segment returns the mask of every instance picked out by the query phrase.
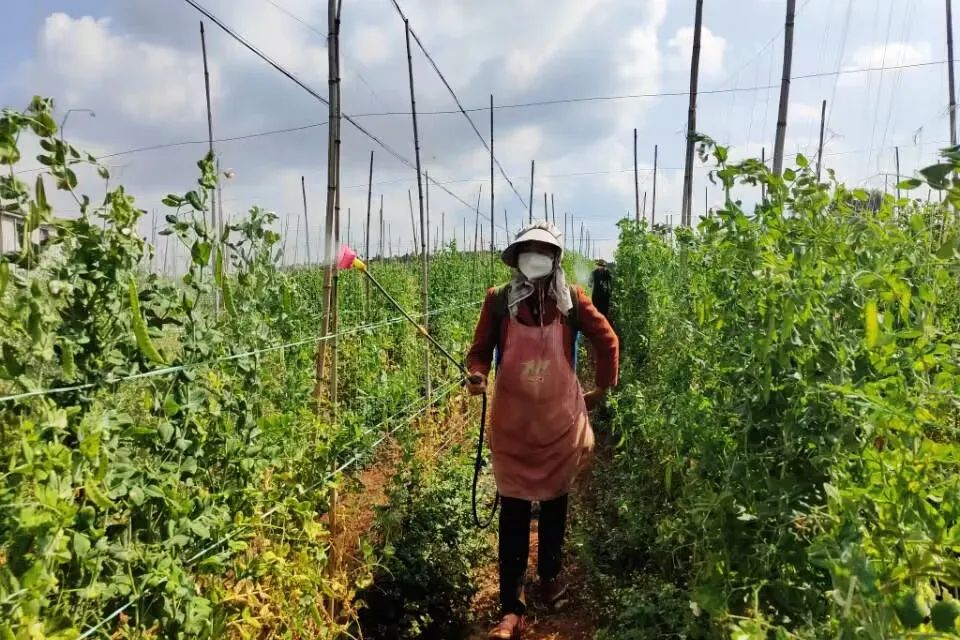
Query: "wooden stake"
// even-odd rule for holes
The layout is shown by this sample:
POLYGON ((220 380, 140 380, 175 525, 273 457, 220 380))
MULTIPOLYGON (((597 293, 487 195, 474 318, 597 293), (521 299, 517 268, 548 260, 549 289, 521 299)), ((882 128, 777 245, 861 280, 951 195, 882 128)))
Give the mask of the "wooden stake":
POLYGON ((773 163, 773 174, 780 176, 782 171, 788 111, 792 64, 793 42, 796 0, 787 0, 786 18, 784 36, 785 40, 784 51, 784 57, 775 144, 773 163))
POLYGON ((900 182, 900 167, 899 146, 895 146, 895 159, 896 181, 896 188, 897 200, 899 201, 901 197, 901 192, 899 184, 900 182))
POLYGON ((478 197, 476 210, 475 223, 475 230, 474 245, 473 249, 474 253, 478 253, 479 235, 479 231, 480 227, 479 220, 480 219, 479 212, 479 208, 482 195, 482 184, 478 192, 478 197))
MULTIPOLYGON (((324 229, 325 235, 324 257, 332 256, 333 251, 334 233, 338 184, 337 185, 340 139, 340 103, 338 29, 337 0, 328 0, 328 83, 329 105, 327 188, 326 212, 324 229)), ((334 263, 330 259, 325 267, 322 333, 324 337, 329 336, 332 315, 334 263)), ((316 376, 314 395, 315 410, 319 411, 325 367, 326 340, 321 340, 317 346, 315 366, 316 376)))
MULTIPOLYGON (((765 169, 766 167, 765 147, 761 147, 761 162, 765 169)), ((766 201, 765 183, 761 182, 761 201, 766 201)))
MULTIPOLYGON (((427 237, 426 214, 424 206, 424 195, 421 177, 421 167, 419 139, 411 52, 410 43, 410 32, 409 21, 405 19, 405 31, 412 119, 413 125, 419 206, 420 215, 422 268, 423 326, 424 330, 429 333, 429 272, 427 254, 427 237)), ((430 360, 430 344, 424 344, 424 377, 425 395, 429 406, 431 399, 430 360)))
POLYGON ((535 161, 531 159, 531 166, 530 189, 529 203, 528 218, 528 224, 532 224, 533 219, 532 216, 532 210, 533 204, 532 200, 534 191, 534 177, 535 161))
MULTIPOLYGON (((305 177, 301 176, 302 197, 306 248, 307 263, 312 265, 312 259, 310 250, 309 233, 309 221, 305 185, 305 177)), ((329 260, 330 258, 329 254, 325 255, 325 260, 329 260)))
MULTIPOLYGON (((207 116, 208 132, 208 150, 212 157, 214 153, 212 122, 212 110, 210 92, 210 84, 205 37, 205 30, 203 21, 200 21, 200 28, 202 57, 204 72, 205 95, 207 116)), ((215 190, 211 190, 210 196, 211 202, 211 222, 214 230, 218 229, 217 200, 217 195, 215 190)), ((213 291, 214 317, 219 316, 220 304, 220 288, 214 287, 213 291)), ((211 267, 215 258, 214 252, 211 252, 211 267)), ((217 182, 219 185, 220 175, 219 168, 217 171, 217 182)))
POLYGON ((651 227, 654 225, 656 208, 657 192, 658 159, 658 146, 655 144, 654 151, 653 184, 652 189, 651 214, 651 227))
POLYGON ((639 190, 638 167, 638 154, 637 150, 638 140, 638 131, 634 127, 633 144, 634 170, 635 191, 636 221, 639 226, 641 217, 639 201, 639 190))
POLYGON ((495 195, 494 168, 495 159, 494 152, 494 108, 493 95, 490 93, 490 199, 490 227, 491 231, 490 240, 490 273, 489 282, 492 286, 495 267, 495 195))
POLYGON ((703 0, 696 0, 694 35, 690 71, 690 88, 686 137, 686 144, 684 178, 684 187, 682 205, 682 225, 691 226, 692 218, 692 177, 696 128, 696 117, 698 81, 701 40, 703 5, 703 0))
POLYGON ((950 140, 951 147, 955 147, 957 143, 956 108, 956 97, 955 84, 953 40, 952 19, 952 0, 946 0, 947 53, 948 67, 949 112, 950 140))
POLYGON ((383 201, 384 197, 382 193, 380 195, 379 219, 378 242, 378 259, 383 259, 384 255, 384 228, 383 201))
POLYGON ((821 178, 822 161, 824 142, 825 118, 827 101, 824 99, 822 102, 820 127, 818 151, 817 161, 816 176, 818 183, 821 178))
POLYGON ((408 202, 412 228, 413 234, 413 240, 414 246, 413 253, 415 256, 419 255, 417 247, 418 237, 416 225, 413 208, 411 191, 408 188, 408 202))
MULTIPOLYGON (((366 223, 364 229, 365 246, 364 253, 364 258, 370 261, 370 239, 371 217, 372 191, 372 181, 374 153, 372 149, 370 153, 367 208, 366 223)), ((364 277, 364 296, 367 313, 369 313, 370 299, 370 287, 368 279, 364 277)))

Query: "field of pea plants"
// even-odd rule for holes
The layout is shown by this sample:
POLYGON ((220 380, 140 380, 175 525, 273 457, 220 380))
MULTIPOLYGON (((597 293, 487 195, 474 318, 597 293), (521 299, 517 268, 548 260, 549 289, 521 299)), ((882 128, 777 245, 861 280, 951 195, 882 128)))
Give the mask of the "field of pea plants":
POLYGON ((703 139, 701 153, 719 166, 714 176, 721 186, 743 194, 765 185, 767 195, 753 211, 731 202, 695 230, 666 234, 624 222, 617 257, 617 320, 624 342, 624 384, 612 407, 612 431, 619 444, 600 483, 584 541, 598 589, 606 595, 607 638, 834 638, 957 637, 960 608, 960 341, 960 227, 955 210, 960 201, 960 152, 946 151, 941 162, 902 184, 902 197, 845 188, 832 174, 821 184, 804 157, 777 179, 758 161, 729 164, 726 149, 703 139))
MULTIPOLYGON (((0 257, 0 638, 459 638, 470 624, 480 568, 493 564, 492 540, 469 525, 470 442, 476 430, 476 405, 461 396, 457 369, 436 356, 431 361, 432 395, 424 394, 424 341, 356 272, 340 275, 336 357, 324 362, 338 372, 337 394, 315 394, 315 360, 322 337, 323 269, 283 269, 274 215, 257 207, 219 233, 209 224, 210 197, 216 178, 211 157, 199 161, 197 185, 166 197, 166 229, 192 258, 187 272, 175 280, 149 270, 152 248, 136 231, 143 204, 112 182, 78 185, 78 166, 106 169, 59 137, 49 100, 36 99, 26 112, 6 110, 0 120, 0 208, 24 216, 24 238, 43 224, 56 229, 50 240, 0 257), (24 174, 20 156, 26 137, 37 138, 45 171, 24 174), (61 219, 46 194, 55 190, 72 198, 80 215, 61 219), (331 521, 334 496, 363 524, 331 521), (336 529, 363 529, 351 545, 335 544, 336 529)), ((693 230, 654 228, 624 220, 616 256, 613 322, 622 339, 622 385, 596 419, 604 446, 574 509, 570 555, 595 610, 588 612, 604 640, 675 638, 835 638, 952 637, 960 634, 960 260, 958 150, 901 185, 903 197, 846 188, 832 172, 820 182, 804 157, 777 178, 758 160, 730 163, 726 149, 704 137, 700 152, 727 193, 759 195, 749 209, 732 199, 693 230)), ((431 333, 454 354, 462 354, 469 340, 485 286, 507 279, 506 271, 451 245, 430 258, 431 333)), ((419 262, 402 258, 372 264, 379 280, 405 308, 420 310, 419 262)))

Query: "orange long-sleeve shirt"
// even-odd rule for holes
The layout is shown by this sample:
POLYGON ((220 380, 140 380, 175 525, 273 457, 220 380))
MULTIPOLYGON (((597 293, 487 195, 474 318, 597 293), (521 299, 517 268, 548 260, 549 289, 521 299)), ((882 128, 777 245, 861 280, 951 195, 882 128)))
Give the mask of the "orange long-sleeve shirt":
MULTIPOLYGON (((619 340, 606 318, 599 312, 580 287, 576 287, 578 312, 578 328, 591 343, 596 360, 595 367, 595 382, 598 387, 607 388, 615 386, 618 380, 619 340)), ((496 289, 490 288, 487 293, 475 331, 473 343, 466 358, 468 372, 489 375, 494 349, 503 343, 510 324, 510 314, 505 315, 498 324, 496 308, 496 289)), ((517 315, 518 322, 530 326, 540 325, 538 296, 531 296, 520 303, 517 315)), ((567 359, 572 367, 574 359, 574 333, 572 327, 563 320, 567 359)), ((547 296, 544 300, 543 323, 548 324, 554 321, 559 313, 555 301, 547 296)))

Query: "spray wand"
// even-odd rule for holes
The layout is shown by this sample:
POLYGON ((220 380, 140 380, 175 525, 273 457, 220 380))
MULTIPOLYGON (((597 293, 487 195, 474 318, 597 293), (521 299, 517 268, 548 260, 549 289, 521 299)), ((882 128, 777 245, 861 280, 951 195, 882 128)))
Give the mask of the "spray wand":
MULTIPOLYGON (((430 343, 460 371, 465 380, 475 381, 462 363, 458 360, 421 324, 408 312, 390 294, 371 274, 365 262, 360 259, 355 251, 347 245, 343 245, 339 250, 336 261, 336 269, 341 270, 354 269, 364 274, 367 278, 407 320, 417 328, 419 334, 426 338, 430 343)), ((485 463, 483 455, 483 445, 487 408, 487 395, 485 391, 482 396, 481 412, 477 450, 475 459, 472 489, 472 513, 474 522, 478 528, 486 528, 492 521, 499 504, 499 492, 495 497, 488 518, 483 521, 478 515, 477 498, 479 475, 485 463)))

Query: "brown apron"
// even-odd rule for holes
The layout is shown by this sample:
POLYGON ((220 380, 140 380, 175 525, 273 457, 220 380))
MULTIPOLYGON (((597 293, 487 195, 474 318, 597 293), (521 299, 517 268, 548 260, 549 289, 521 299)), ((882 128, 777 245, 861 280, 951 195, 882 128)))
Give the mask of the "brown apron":
POLYGON ((579 381, 565 354, 564 332, 559 316, 549 326, 526 326, 511 318, 502 349, 502 358, 496 374, 495 393, 490 432, 493 471, 499 493, 507 497, 542 501, 568 494, 579 467, 586 461, 581 459, 585 447, 593 445, 593 437, 579 381))

